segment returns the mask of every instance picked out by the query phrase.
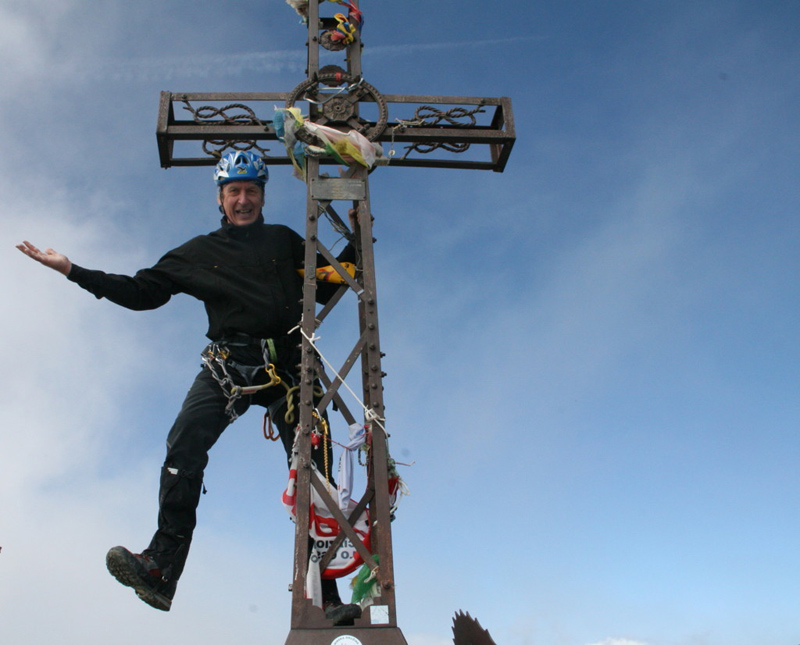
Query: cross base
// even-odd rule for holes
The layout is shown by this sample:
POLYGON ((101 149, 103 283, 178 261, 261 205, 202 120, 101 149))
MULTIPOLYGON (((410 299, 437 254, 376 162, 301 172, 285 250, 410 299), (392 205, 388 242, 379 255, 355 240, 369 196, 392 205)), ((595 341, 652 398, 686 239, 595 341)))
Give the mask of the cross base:
MULTIPOLYGON (((293 607, 293 618, 291 631, 285 643, 291 645, 408 645, 401 631, 387 613, 390 607, 380 604, 374 604, 364 609, 362 616, 354 621, 354 625, 333 627, 320 608, 314 606, 309 599, 304 599, 293 607)), ((382 603, 384 599, 378 598, 375 603, 382 603)))
POLYGON ((399 627, 376 627, 347 627, 320 629, 292 629, 284 645, 330 645, 334 644, 341 645, 408 645, 399 627))

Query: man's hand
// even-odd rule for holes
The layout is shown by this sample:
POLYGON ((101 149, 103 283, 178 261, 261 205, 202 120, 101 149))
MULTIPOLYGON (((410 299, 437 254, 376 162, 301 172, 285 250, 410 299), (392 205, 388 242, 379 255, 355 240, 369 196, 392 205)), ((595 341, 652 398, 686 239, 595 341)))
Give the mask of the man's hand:
POLYGON ((18 249, 29 257, 44 265, 57 271, 67 276, 71 269, 72 265, 70 261, 65 255, 61 254, 50 248, 43 252, 28 241, 25 241, 21 244, 15 245, 18 249))

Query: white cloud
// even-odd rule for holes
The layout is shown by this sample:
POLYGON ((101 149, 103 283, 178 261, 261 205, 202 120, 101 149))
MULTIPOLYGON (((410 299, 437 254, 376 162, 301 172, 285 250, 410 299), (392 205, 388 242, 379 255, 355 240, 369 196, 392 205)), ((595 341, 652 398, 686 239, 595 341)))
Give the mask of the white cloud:
POLYGON ((14 71, 20 73, 29 74, 42 69, 46 54, 43 46, 43 42, 36 23, 15 12, 10 7, 0 7, 0 57, 4 62, 5 72, 14 71))
POLYGON ((38 2, 19 2, 0 7, 0 58, 3 62, 5 95, 12 96, 11 90, 24 91, 25 97, 42 79, 58 78, 52 74, 55 62, 63 67, 65 60, 74 58, 76 48, 84 43, 80 41, 67 44, 63 42, 63 35, 72 33, 74 27, 69 24, 69 17, 76 3, 72 1, 56 2, 42 0, 38 2))
MULTIPOLYGON (((62 276, 31 261, 12 247, 16 243, 28 238, 38 244, 68 247, 78 253, 88 245, 105 239, 90 225, 80 230, 56 209, 48 209, 49 215, 26 221, 17 220, 6 224, 2 236, 4 252, 0 255, 1 285, 12 314, 0 320, 1 337, 14 340, 6 350, 14 367, 6 385, 0 392, 0 417, 7 434, 0 472, 6 486, 15 472, 20 478, 17 483, 43 482, 55 474, 78 467, 88 459, 88 447, 100 427, 114 417, 114 399, 124 370, 135 360, 135 331, 131 328, 121 328, 113 312, 96 307, 95 299, 79 290, 62 276), (104 352, 113 352, 114 359, 110 361, 104 352)), ((22 206, 12 205, 13 210, 21 211, 22 206)))
MULTIPOLYGON (((126 57, 125 35, 129 28, 124 14, 111 4, 100 8, 102 15, 95 15, 97 10, 66 0, 62 3, 42 1, 29 3, 14 8, 0 7, 0 57, 4 62, 4 82, 6 91, 14 85, 28 92, 45 82, 50 90, 80 83, 169 81, 176 78, 204 78, 210 76, 289 72, 302 74, 305 68, 305 52, 301 46, 291 50, 178 55, 168 53, 165 46, 150 48, 158 55, 126 57), (102 30, 88 28, 94 19, 103 24, 102 30)), ((141 5, 137 19, 159 21, 159 8, 141 5)))

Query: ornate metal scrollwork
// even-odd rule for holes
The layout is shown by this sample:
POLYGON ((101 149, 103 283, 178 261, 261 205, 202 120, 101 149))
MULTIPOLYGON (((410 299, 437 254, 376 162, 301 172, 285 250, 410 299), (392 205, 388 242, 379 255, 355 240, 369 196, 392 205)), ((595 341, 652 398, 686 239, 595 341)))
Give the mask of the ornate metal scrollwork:
MULTIPOLYGON (((454 127, 474 127, 477 123, 476 114, 484 113, 485 109, 480 105, 471 110, 460 107, 455 107, 448 110, 440 110, 427 104, 417 108, 413 119, 405 120, 398 120, 399 126, 395 126, 401 129, 419 127, 431 128, 437 126, 443 121, 454 127)), ((455 153, 464 153, 470 148, 471 143, 443 142, 435 142, 433 143, 417 143, 406 146, 406 152, 403 158, 413 151, 423 154, 427 154, 440 148, 455 153)))
MULTIPOLYGON (((317 74, 317 78, 304 81, 293 90, 286 101, 286 108, 294 107, 296 102, 307 101, 317 106, 318 110, 313 120, 319 125, 346 126, 359 132, 371 141, 376 141, 386 128, 388 116, 388 109, 385 99, 376 89, 361 78, 357 79, 345 73, 338 71, 317 74), (360 101, 374 102, 378 109, 378 117, 375 123, 367 121, 358 115, 358 105, 360 101), (320 91, 320 85, 332 88, 340 87, 338 92, 324 93, 320 91)), ((306 133, 298 132, 298 137, 305 141, 304 136, 309 137, 306 133)))
MULTIPOLYGON (((214 106, 204 106, 194 107, 187 99, 183 99, 184 109, 191 113, 195 123, 200 124, 218 123, 228 125, 258 125, 266 128, 266 124, 260 120, 250 106, 240 103, 232 103, 219 108, 214 106), (235 114, 229 114, 233 110, 239 110, 243 113, 235 114)), ((219 159, 226 150, 257 150, 263 156, 268 156, 269 149, 260 147, 254 140, 237 140, 207 139, 202 141, 202 149, 208 155, 219 159)))

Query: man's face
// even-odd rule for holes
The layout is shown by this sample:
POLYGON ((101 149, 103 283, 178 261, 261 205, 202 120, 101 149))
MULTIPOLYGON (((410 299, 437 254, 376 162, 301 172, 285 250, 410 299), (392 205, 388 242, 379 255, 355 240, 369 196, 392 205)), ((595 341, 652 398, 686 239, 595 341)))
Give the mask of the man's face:
POLYGON ((229 222, 234 225, 241 226, 253 223, 258 219, 264 204, 264 190, 257 184, 250 181, 234 181, 223 185, 221 193, 218 200, 229 222))

